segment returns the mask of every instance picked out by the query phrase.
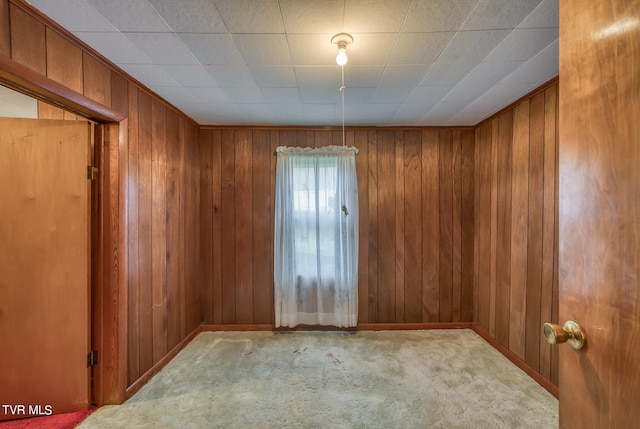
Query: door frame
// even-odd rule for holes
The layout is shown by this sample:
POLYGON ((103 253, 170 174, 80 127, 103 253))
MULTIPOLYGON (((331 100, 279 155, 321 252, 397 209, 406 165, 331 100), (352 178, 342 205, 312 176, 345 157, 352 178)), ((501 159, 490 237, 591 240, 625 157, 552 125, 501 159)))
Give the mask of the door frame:
POLYGON ((99 170, 98 182, 93 189, 91 216, 92 232, 91 247, 93 264, 90 292, 92 302, 91 317, 92 347, 96 348, 98 359, 93 371, 93 381, 91 390, 92 402, 98 406, 123 403, 126 398, 127 364, 127 283, 126 212, 128 141, 128 121, 125 115, 86 97, 0 54, 0 83, 10 88, 40 100, 80 115, 97 123, 94 153, 94 162, 99 170))

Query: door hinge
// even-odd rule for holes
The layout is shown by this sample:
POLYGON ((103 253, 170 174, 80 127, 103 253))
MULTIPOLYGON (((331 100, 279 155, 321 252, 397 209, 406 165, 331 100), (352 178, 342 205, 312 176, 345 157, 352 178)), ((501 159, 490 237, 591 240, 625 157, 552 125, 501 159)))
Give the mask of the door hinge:
POLYGON ((88 180, 97 180, 98 178, 98 168, 93 166, 87 166, 87 176, 88 180))
POLYGON ((90 367, 96 365, 98 362, 98 355, 96 350, 92 350, 88 353, 87 358, 87 366, 90 367))

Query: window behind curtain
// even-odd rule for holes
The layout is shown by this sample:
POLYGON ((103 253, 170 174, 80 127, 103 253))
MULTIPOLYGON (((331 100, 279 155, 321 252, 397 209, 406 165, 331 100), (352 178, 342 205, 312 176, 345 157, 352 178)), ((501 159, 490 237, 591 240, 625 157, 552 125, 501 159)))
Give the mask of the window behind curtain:
POLYGON ((316 324, 342 326, 355 326, 357 322, 357 264, 358 226, 357 185, 355 167, 355 148, 327 147, 318 149, 282 148, 277 149, 278 156, 276 176, 275 270, 276 326, 294 326, 298 324, 316 324))

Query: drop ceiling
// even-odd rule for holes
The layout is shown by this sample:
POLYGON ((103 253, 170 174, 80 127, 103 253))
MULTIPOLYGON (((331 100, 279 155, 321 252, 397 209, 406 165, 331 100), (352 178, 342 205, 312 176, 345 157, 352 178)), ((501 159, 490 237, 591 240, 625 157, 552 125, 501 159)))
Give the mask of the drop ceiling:
POLYGON ((558 74, 558 0, 150 0, 28 0, 31 4, 201 125, 275 125, 334 126, 342 124, 341 71, 335 60, 338 48, 330 43, 332 36, 345 31, 355 39, 347 48, 348 62, 344 69, 345 97, 344 117, 346 126, 473 126, 558 74))

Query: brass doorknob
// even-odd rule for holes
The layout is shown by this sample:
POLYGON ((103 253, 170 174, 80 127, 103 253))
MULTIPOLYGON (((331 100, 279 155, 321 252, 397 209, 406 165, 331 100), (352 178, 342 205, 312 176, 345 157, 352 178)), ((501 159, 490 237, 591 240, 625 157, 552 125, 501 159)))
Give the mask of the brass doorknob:
POLYGON ((578 324, 572 321, 567 321, 562 327, 556 324, 546 323, 543 326, 543 334, 547 342, 552 345, 561 343, 568 342, 571 347, 577 350, 581 349, 584 346, 586 339, 584 332, 578 324))

